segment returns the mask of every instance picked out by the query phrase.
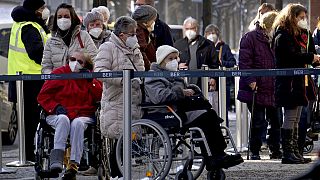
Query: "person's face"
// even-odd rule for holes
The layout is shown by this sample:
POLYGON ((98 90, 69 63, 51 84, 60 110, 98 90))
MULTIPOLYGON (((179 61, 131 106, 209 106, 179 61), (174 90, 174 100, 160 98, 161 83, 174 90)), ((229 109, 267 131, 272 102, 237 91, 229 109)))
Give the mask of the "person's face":
POLYGON ((60 8, 57 12, 57 19, 66 18, 71 19, 71 15, 69 10, 65 8, 60 8))
POLYGON ((46 7, 46 5, 43 5, 43 6, 36 10, 36 12, 35 12, 37 17, 42 17, 42 13, 43 11, 46 7))
POLYGON ((184 29, 185 31, 190 30, 197 32, 197 28, 195 24, 190 23, 186 23, 184 26, 184 29))
POLYGON ((96 20, 89 22, 87 30, 89 31, 94 28, 103 28, 103 22, 100 20, 96 20))
POLYGON ((124 42, 126 42, 127 39, 129 39, 127 38, 131 36, 132 37, 136 35, 136 27, 131 27, 133 28, 130 28, 128 32, 124 33, 126 32, 122 32, 119 34, 119 38, 124 42))
POLYGON ((301 20, 307 19, 307 16, 305 12, 303 12, 299 13, 299 14, 296 18, 296 23, 297 23, 301 20))
POLYGON ((146 4, 145 0, 136 0, 135 5, 136 6, 147 5, 149 4, 146 4))
POLYGON ((85 67, 85 63, 86 65, 84 54, 80 52, 74 52, 70 58, 69 57, 69 61, 76 61, 83 67, 81 68, 85 67))
POLYGON ((206 39, 209 35, 213 34, 211 35, 217 35, 216 31, 212 31, 210 32, 206 32, 205 35, 206 39))
POLYGON ((163 68, 164 67, 165 67, 167 63, 171 61, 176 60, 179 62, 180 61, 178 53, 177 53, 173 52, 175 53, 170 53, 162 62, 161 64, 163 68))

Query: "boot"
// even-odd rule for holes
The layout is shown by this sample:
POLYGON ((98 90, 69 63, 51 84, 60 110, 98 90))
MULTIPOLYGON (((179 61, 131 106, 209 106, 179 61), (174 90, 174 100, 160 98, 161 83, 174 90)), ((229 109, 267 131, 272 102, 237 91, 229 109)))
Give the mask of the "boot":
POLYGON ((64 155, 64 151, 59 149, 53 149, 52 151, 51 149, 50 158, 50 170, 53 172, 61 173, 63 169, 63 163, 64 155))
POLYGON ((303 146, 301 152, 300 149, 298 146, 298 128, 294 128, 293 131, 293 151, 296 157, 300 159, 305 163, 308 163, 312 161, 311 158, 304 158, 303 155, 303 146))
POLYGON ((282 152, 280 150, 280 129, 272 130, 274 129, 268 129, 268 132, 267 141, 270 153, 270 155, 269 153, 270 159, 281 159, 282 157, 282 152))
POLYGON ((304 163, 303 160, 296 157, 293 150, 293 139, 292 141, 293 135, 293 130, 291 129, 283 129, 282 127, 281 131, 282 143, 283 153, 282 160, 282 164, 300 164, 304 163))
POLYGON ((230 155, 229 155, 225 153, 218 156, 208 156, 208 158, 206 160, 206 170, 208 171, 212 171, 212 170, 224 168, 227 169, 227 168, 235 166, 244 162, 244 161, 240 154, 230 155))

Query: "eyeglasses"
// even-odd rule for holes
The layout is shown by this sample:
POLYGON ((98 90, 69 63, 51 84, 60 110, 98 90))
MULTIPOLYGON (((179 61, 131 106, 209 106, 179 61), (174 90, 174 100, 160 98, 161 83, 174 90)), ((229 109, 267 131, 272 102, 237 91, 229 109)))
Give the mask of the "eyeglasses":
POLYGON ((77 61, 81 66, 84 62, 84 61, 80 59, 76 59, 75 57, 69 57, 69 61, 77 61))

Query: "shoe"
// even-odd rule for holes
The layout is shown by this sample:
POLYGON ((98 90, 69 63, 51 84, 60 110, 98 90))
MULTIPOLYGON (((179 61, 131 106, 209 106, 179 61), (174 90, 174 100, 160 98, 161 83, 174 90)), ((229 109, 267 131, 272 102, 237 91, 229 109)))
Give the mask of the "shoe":
POLYGON ((208 162, 206 164, 206 169, 209 171, 216 169, 223 168, 227 169, 227 168, 235 166, 244 162, 244 161, 240 154, 232 155, 224 154, 226 155, 215 157, 208 157, 208 162))
POLYGON ((261 159, 260 155, 253 155, 253 153, 250 157, 250 160, 261 160, 261 159))
POLYGON ((304 162, 304 160, 300 158, 296 157, 294 151, 293 129, 283 129, 282 127, 281 131, 282 141, 283 154, 282 159, 282 164, 303 164, 304 162))
POLYGON ((79 175, 80 174, 84 176, 96 176, 97 174, 97 169, 93 167, 90 166, 89 169, 88 169, 84 171, 79 171, 79 175))
POLYGON ((59 149, 53 149, 52 151, 51 149, 50 158, 50 168, 51 172, 57 173, 61 173, 63 169, 63 165, 64 151, 59 149))
POLYGON ((282 157, 282 152, 280 151, 278 152, 274 152, 269 155, 270 157, 270 159, 281 159, 282 157))
POLYGON ((73 169, 68 169, 64 174, 62 177, 62 180, 76 180, 76 177, 77 171, 73 169))

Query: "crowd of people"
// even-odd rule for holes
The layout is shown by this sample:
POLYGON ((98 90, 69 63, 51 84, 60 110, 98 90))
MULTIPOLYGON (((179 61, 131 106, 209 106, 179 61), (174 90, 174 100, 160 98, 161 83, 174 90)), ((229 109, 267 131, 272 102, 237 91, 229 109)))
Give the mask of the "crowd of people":
MULTIPOLYGON (((109 30, 107 24, 110 13, 108 8, 101 6, 93 9, 85 15, 82 22, 71 5, 63 3, 58 6, 53 16, 49 19, 50 13, 43 0, 24 0, 23 5, 15 7, 12 12, 13 24, 11 32, 8 60, 8 71, 11 75, 21 70, 24 74, 49 74, 120 71, 124 69, 132 69, 136 71, 177 71, 181 69, 198 70, 204 64, 213 70, 222 67, 232 67, 237 63, 227 43, 222 40, 219 28, 214 23, 207 26, 202 37, 200 30, 199 21, 188 16, 183 23, 184 38, 173 42, 169 26, 160 19, 153 0, 136 0, 135 9, 131 16, 122 16, 117 18, 113 31, 109 30), (49 26, 46 22, 53 23, 49 26)), ((38 103, 47 112, 46 122, 55 129, 54 147, 50 155, 50 169, 59 174, 62 170, 67 138, 70 136, 71 152, 70 162, 63 179, 73 179, 77 173, 83 149, 84 131, 88 124, 95 123, 96 102, 101 102, 100 129, 103 136, 112 139, 117 139, 122 135, 123 113, 123 83, 121 78, 104 78, 99 79, 82 79, 35 81, 24 81, 24 100, 26 132, 26 160, 34 161, 33 140, 39 117, 38 103)), ((268 143, 271 159, 281 159, 283 164, 294 164, 307 163, 312 160, 303 157, 303 148, 307 129, 299 127, 302 109, 312 103, 316 97, 316 87, 311 76, 278 77, 241 77, 238 100, 247 104, 249 111, 253 114, 251 122, 250 151, 252 161, 261 159, 259 154, 268 124, 270 125, 268 143)), ((264 4, 259 8, 257 16, 252 22, 247 33, 241 38, 239 54, 239 69, 307 68, 320 65, 320 56, 316 54, 320 48, 320 24, 313 34, 313 39, 307 20, 307 9, 299 4, 290 4, 277 13, 271 4, 264 4)), ((201 82, 199 78, 191 78, 187 81, 179 78, 161 78, 132 79, 132 120, 140 119, 143 115, 139 105, 142 101, 142 90, 145 91, 145 101, 157 104, 177 102, 200 91, 217 91, 218 79, 212 76, 209 81, 209 89, 199 89, 201 82), (140 88, 144 82, 145 89, 140 88)), ((238 155, 229 155, 224 152, 226 144, 219 125, 222 120, 213 109, 198 109, 186 111, 176 108, 185 115, 184 126, 201 128, 205 133, 212 156, 204 153, 207 171, 213 168, 226 168, 240 164, 244 160, 238 155)), ((111 162, 111 177, 122 176, 115 162, 111 162)), ((15 86, 10 83, 10 99, 15 102, 15 86)), ((84 174, 97 174, 94 163, 84 174)))

